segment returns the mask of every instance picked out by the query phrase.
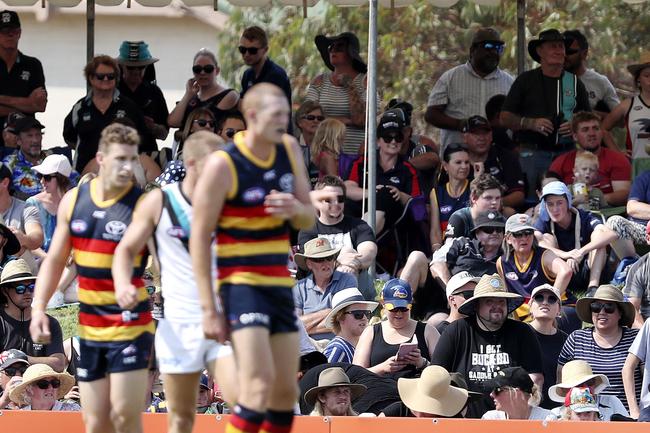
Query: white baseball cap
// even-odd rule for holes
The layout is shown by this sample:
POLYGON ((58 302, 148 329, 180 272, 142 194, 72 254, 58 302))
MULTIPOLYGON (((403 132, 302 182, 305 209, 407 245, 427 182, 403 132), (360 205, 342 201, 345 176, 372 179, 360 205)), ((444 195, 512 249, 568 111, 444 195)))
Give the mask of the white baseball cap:
POLYGON ((42 175, 52 175, 58 173, 68 178, 72 172, 72 168, 70 162, 66 156, 57 154, 53 154, 48 156, 43 160, 41 164, 32 167, 32 171, 33 170, 42 175))
POLYGON ((466 284, 471 282, 476 283, 480 282, 480 277, 475 277, 466 271, 461 271, 450 278, 447 283, 446 288, 446 295, 447 297, 451 296, 466 284))

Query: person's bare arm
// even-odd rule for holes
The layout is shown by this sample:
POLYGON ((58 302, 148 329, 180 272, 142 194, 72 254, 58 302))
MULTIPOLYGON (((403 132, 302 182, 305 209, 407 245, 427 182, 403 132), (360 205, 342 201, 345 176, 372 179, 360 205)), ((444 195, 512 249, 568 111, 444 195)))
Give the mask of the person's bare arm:
POLYGON ((320 161, 322 172, 326 175, 338 176, 338 161, 335 156, 328 152, 325 152, 322 157, 320 161))
MULTIPOLYGON (((350 118, 350 125, 357 126, 361 127, 365 125, 366 105, 362 97, 354 85, 354 81, 350 80, 347 84, 347 87, 349 91, 349 107, 351 115, 350 118)), ((364 79, 364 89, 366 84, 366 79, 364 79)), ((371 97, 375 97, 372 94, 371 97)))
POLYGON ((561 383, 562 381, 562 371, 563 365, 558 365, 556 369, 556 383, 561 383))
POLYGON ((44 237, 43 229, 40 222, 30 222, 25 225, 25 230, 24 234, 21 230, 15 229, 11 229, 14 234, 18 239, 20 243, 22 248, 26 250, 31 250, 39 248, 43 245, 44 237))
POLYGON ((430 270, 433 276, 439 278, 446 285, 451 277, 450 272, 445 262, 432 262, 430 265, 430 270))
POLYGON ((203 171, 197 182, 193 195, 193 211, 192 228, 190 238, 190 252, 201 305, 203 329, 206 337, 222 342, 226 341, 227 333, 225 319, 220 305, 215 301, 212 280, 211 254, 212 236, 216 228, 218 219, 221 214, 227 195, 231 191, 233 183, 233 176, 225 156, 217 152, 207 157, 203 171), (219 189, 213 186, 220 185, 219 189))
POLYGON ((31 92, 29 96, 25 97, 2 95, 0 95, 0 115, 5 116, 13 112, 17 111, 25 113, 29 113, 44 112, 47 105, 47 93, 44 87, 38 87, 31 92))
POLYGON ((638 297, 631 297, 631 295, 628 299, 635 309, 635 318, 633 323, 632 328, 640 329, 643 325, 644 321, 643 317, 641 313, 641 305, 642 299, 638 297))
POLYGON ((463 128, 464 119, 458 119, 448 116, 444 112, 446 105, 436 105, 434 106, 428 106, 425 114, 425 118, 426 122, 438 128, 459 131, 463 128))
POLYGON ((377 253, 377 244, 372 241, 365 241, 357 245, 357 251, 360 255, 358 258, 361 263, 361 269, 367 269, 374 261, 376 257, 377 253))
POLYGON ((514 191, 507 195, 502 198, 502 205, 514 208, 517 208, 524 203, 525 195, 523 191, 514 191))
MULTIPOLYGON (((265 200, 266 212, 288 220, 293 228, 297 230, 304 229, 308 229, 314 226, 316 217, 316 211, 312 204, 312 200, 310 196, 311 188, 306 171, 305 165, 301 163, 297 163, 293 165, 294 175, 294 185, 293 200, 286 200, 286 203, 278 203, 276 199, 285 195, 281 193, 269 194, 265 200)), ((292 155, 292 161, 302 161, 302 154, 297 140, 289 135, 285 135, 284 139, 289 142, 288 150, 292 155)))
POLYGON ((529 376, 533 382, 537 385, 538 389, 543 389, 544 377, 545 376, 541 373, 530 373, 529 376))
POLYGON ((538 242, 539 246, 551 251, 558 257, 564 259, 566 256, 566 252, 558 248, 557 242, 555 238, 552 234, 548 233, 542 233, 538 231, 535 231, 535 236, 538 242))
POLYGON ((620 206, 625 205, 630 191, 631 185, 631 181, 611 181, 613 191, 604 195, 608 205, 613 206, 620 206))
POLYGON ((367 326, 363 331, 356 346, 353 359, 353 364, 366 368, 370 368, 370 358, 372 342, 374 335, 374 331, 373 326, 367 326))
POLYGON ((66 364, 65 354, 61 353, 55 353, 48 356, 40 357, 28 356, 28 361, 31 365, 39 363, 49 365, 53 369, 58 372, 63 372, 66 364))
POLYGON ((332 309, 327 308, 327 309, 317 311, 312 313, 304 314, 299 317, 303 324, 308 334, 329 333, 333 331, 324 325, 324 320, 331 310, 332 309))
POLYGON ((650 204, 635 200, 628 200, 626 208, 628 216, 639 219, 646 220, 650 220, 650 204))
POLYGON ((137 289, 132 283, 134 261, 138 254, 143 250, 154 231, 162 208, 162 191, 156 189, 148 193, 137 203, 132 216, 132 220, 122 238, 115 251, 112 266, 112 272, 115 288, 115 292, 118 303, 123 309, 130 309, 135 307, 139 301, 137 289))
POLYGON ((629 407, 630 416, 635 419, 638 419, 640 411, 635 390, 636 383, 635 382, 634 372, 639 364, 640 360, 637 356, 632 353, 628 353, 622 371, 622 376, 625 394, 629 407))
POLYGON ((346 193, 348 199, 355 201, 359 201, 363 199, 364 189, 359 186, 355 181, 350 180, 346 180, 344 183, 346 187, 346 193))
POLYGON ((150 182, 156 179, 162 172, 160 166, 149 156, 145 154, 141 154, 139 157, 140 162, 144 170, 145 174, 146 181, 150 182))
POLYGON ((500 120, 505 127, 513 131, 527 130, 534 131, 543 135, 547 135, 552 133, 554 129, 554 125, 549 119, 543 118, 531 118, 519 116, 518 114, 506 111, 502 111, 500 114, 500 120))
POLYGON ((167 122, 170 127, 180 128, 184 127, 182 121, 191 99, 198 94, 199 86, 194 78, 190 78, 186 83, 186 87, 185 92, 181 100, 176 105, 167 118, 167 122))

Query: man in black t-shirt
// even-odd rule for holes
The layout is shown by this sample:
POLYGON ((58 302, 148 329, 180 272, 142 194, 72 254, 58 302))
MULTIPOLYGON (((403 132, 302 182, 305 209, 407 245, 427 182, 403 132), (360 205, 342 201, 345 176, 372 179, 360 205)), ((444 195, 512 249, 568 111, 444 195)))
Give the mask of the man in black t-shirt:
POLYGON ((587 92, 582 82, 574 75, 564 70, 566 49, 564 36, 556 29, 542 31, 537 39, 531 40, 528 45, 528 51, 533 60, 540 63, 540 67, 522 73, 514 82, 505 100, 500 117, 504 126, 516 132, 516 140, 519 145, 521 165, 528 179, 527 196, 534 197, 534 190, 537 179, 543 171, 547 170, 555 156, 574 147, 570 124, 573 113, 579 111, 591 111, 587 92))
MULTIPOLYGON (((45 88, 45 81, 42 64, 38 59, 25 55, 18 50, 18 43, 21 36, 21 25, 17 12, 4 10, 0 12, 0 125, 4 125, 7 116, 13 112, 20 112, 33 117, 34 113, 45 111, 47 103, 47 94, 45 88)), ((0 136, 0 147, 5 144, 0 136)))
POLYGON ((29 330, 31 319, 32 302, 36 277, 32 275, 29 265, 22 259, 16 259, 7 263, 1 273, 0 280, 0 303, 5 306, 0 312, 0 351, 11 349, 18 349, 26 353, 30 364, 43 363, 48 365, 58 372, 63 371, 65 360, 61 327, 56 319, 48 315, 52 335, 50 344, 45 345, 32 342, 29 330))
POLYGON ((477 399, 468 405, 467 418, 480 418, 486 411, 494 409, 493 401, 486 395, 490 392, 483 385, 506 367, 520 366, 528 371, 533 381, 541 387, 543 382, 541 351, 535 335, 529 325, 506 317, 525 301, 520 295, 508 292, 503 281, 498 275, 484 275, 475 287, 473 296, 462 304, 458 311, 469 317, 452 322, 442 334, 434 351, 431 363, 462 374, 467 382, 469 390, 485 394, 483 398, 477 399))

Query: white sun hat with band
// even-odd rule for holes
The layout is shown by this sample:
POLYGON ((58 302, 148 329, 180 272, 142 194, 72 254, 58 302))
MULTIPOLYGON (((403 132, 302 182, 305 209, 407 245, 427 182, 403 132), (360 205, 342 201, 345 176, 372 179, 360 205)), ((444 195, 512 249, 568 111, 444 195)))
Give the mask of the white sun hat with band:
POLYGON ((360 291, 356 288, 346 288, 335 293, 332 297, 331 303, 332 309, 326 317, 325 320, 325 326, 330 329, 332 329, 335 316, 339 312, 351 305, 358 304, 363 304, 363 310, 370 311, 374 311, 378 305, 378 302, 366 301, 360 291))

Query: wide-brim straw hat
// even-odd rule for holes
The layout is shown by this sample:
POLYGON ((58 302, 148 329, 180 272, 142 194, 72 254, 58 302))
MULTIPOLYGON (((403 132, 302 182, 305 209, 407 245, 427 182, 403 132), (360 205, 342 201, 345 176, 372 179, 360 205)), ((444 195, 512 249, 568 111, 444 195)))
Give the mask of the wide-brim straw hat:
POLYGON ((304 253, 296 253, 294 257, 295 262, 302 270, 307 270, 306 259, 315 259, 333 256, 337 256, 342 248, 334 248, 328 239, 324 238, 314 238, 304 244, 304 253))
POLYGON ((4 286, 6 284, 14 282, 31 281, 35 281, 36 278, 31 271, 30 267, 24 259, 19 258, 14 260, 9 261, 2 270, 0 277, 0 286, 4 286))
POLYGON ((586 360, 573 360, 565 364, 562 368, 562 382, 551 386, 548 390, 548 394, 550 399, 555 402, 564 403, 567 392, 573 388, 581 385, 593 379, 596 379, 593 389, 594 394, 599 394, 610 385, 608 378, 602 374, 594 374, 591 367, 586 360))
POLYGON ((361 395, 366 392, 367 388, 365 385, 351 383, 349 378, 341 367, 332 367, 323 370, 319 375, 318 380, 318 386, 313 387, 306 392, 304 396, 305 402, 310 405, 314 405, 317 399, 318 393, 322 390, 342 386, 347 386, 350 388, 351 396, 351 401, 354 400, 361 395))
POLYGON ((621 290, 614 286, 609 284, 605 285, 600 285, 592 297, 585 297, 578 300, 576 304, 576 311, 579 318, 584 322, 593 324, 592 315, 590 308, 590 304, 594 301, 612 302, 618 305, 621 313, 621 325, 630 327, 633 323, 635 318, 635 309, 632 303, 625 299, 621 290))
POLYGON ((451 417, 456 415, 464 408, 467 403, 468 397, 468 391, 451 385, 451 378, 449 372, 441 366, 432 365, 424 369, 420 378, 413 379, 399 378, 397 385, 400 398, 405 405, 411 410, 424 413, 447 417, 451 417))
POLYGON ((367 311, 373 311, 378 307, 378 302, 366 301, 358 288, 347 288, 335 293, 332 297, 331 303, 332 307, 331 311, 328 314, 325 319, 325 327, 333 329, 334 319, 337 313, 354 304, 362 304, 367 311))
POLYGON ((641 70, 645 68, 650 67, 650 51, 644 51, 641 55, 638 63, 627 66, 627 70, 635 77, 641 70))
POLYGON ((473 296, 465 301, 458 310, 461 314, 468 315, 474 314, 476 309, 476 305, 480 299, 489 298, 503 298, 507 300, 507 314, 511 313, 524 303, 524 298, 519 294, 508 292, 504 282, 498 274, 483 275, 474 290, 473 296))
POLYGON ((26 404, 24 398, 27 387, 35 383, 41 379, 52 377, 60 380, 61 384, 57 391, 57 400, 63 398, 70 390, 74 386, 75 380, 73 376, 65 372, 61 373, 56 372, 48 364, 35 364, 28 367, 23 375, 23 379, 22 383, 12 390, 9 396, 12 401, 18 404, 26 404))

